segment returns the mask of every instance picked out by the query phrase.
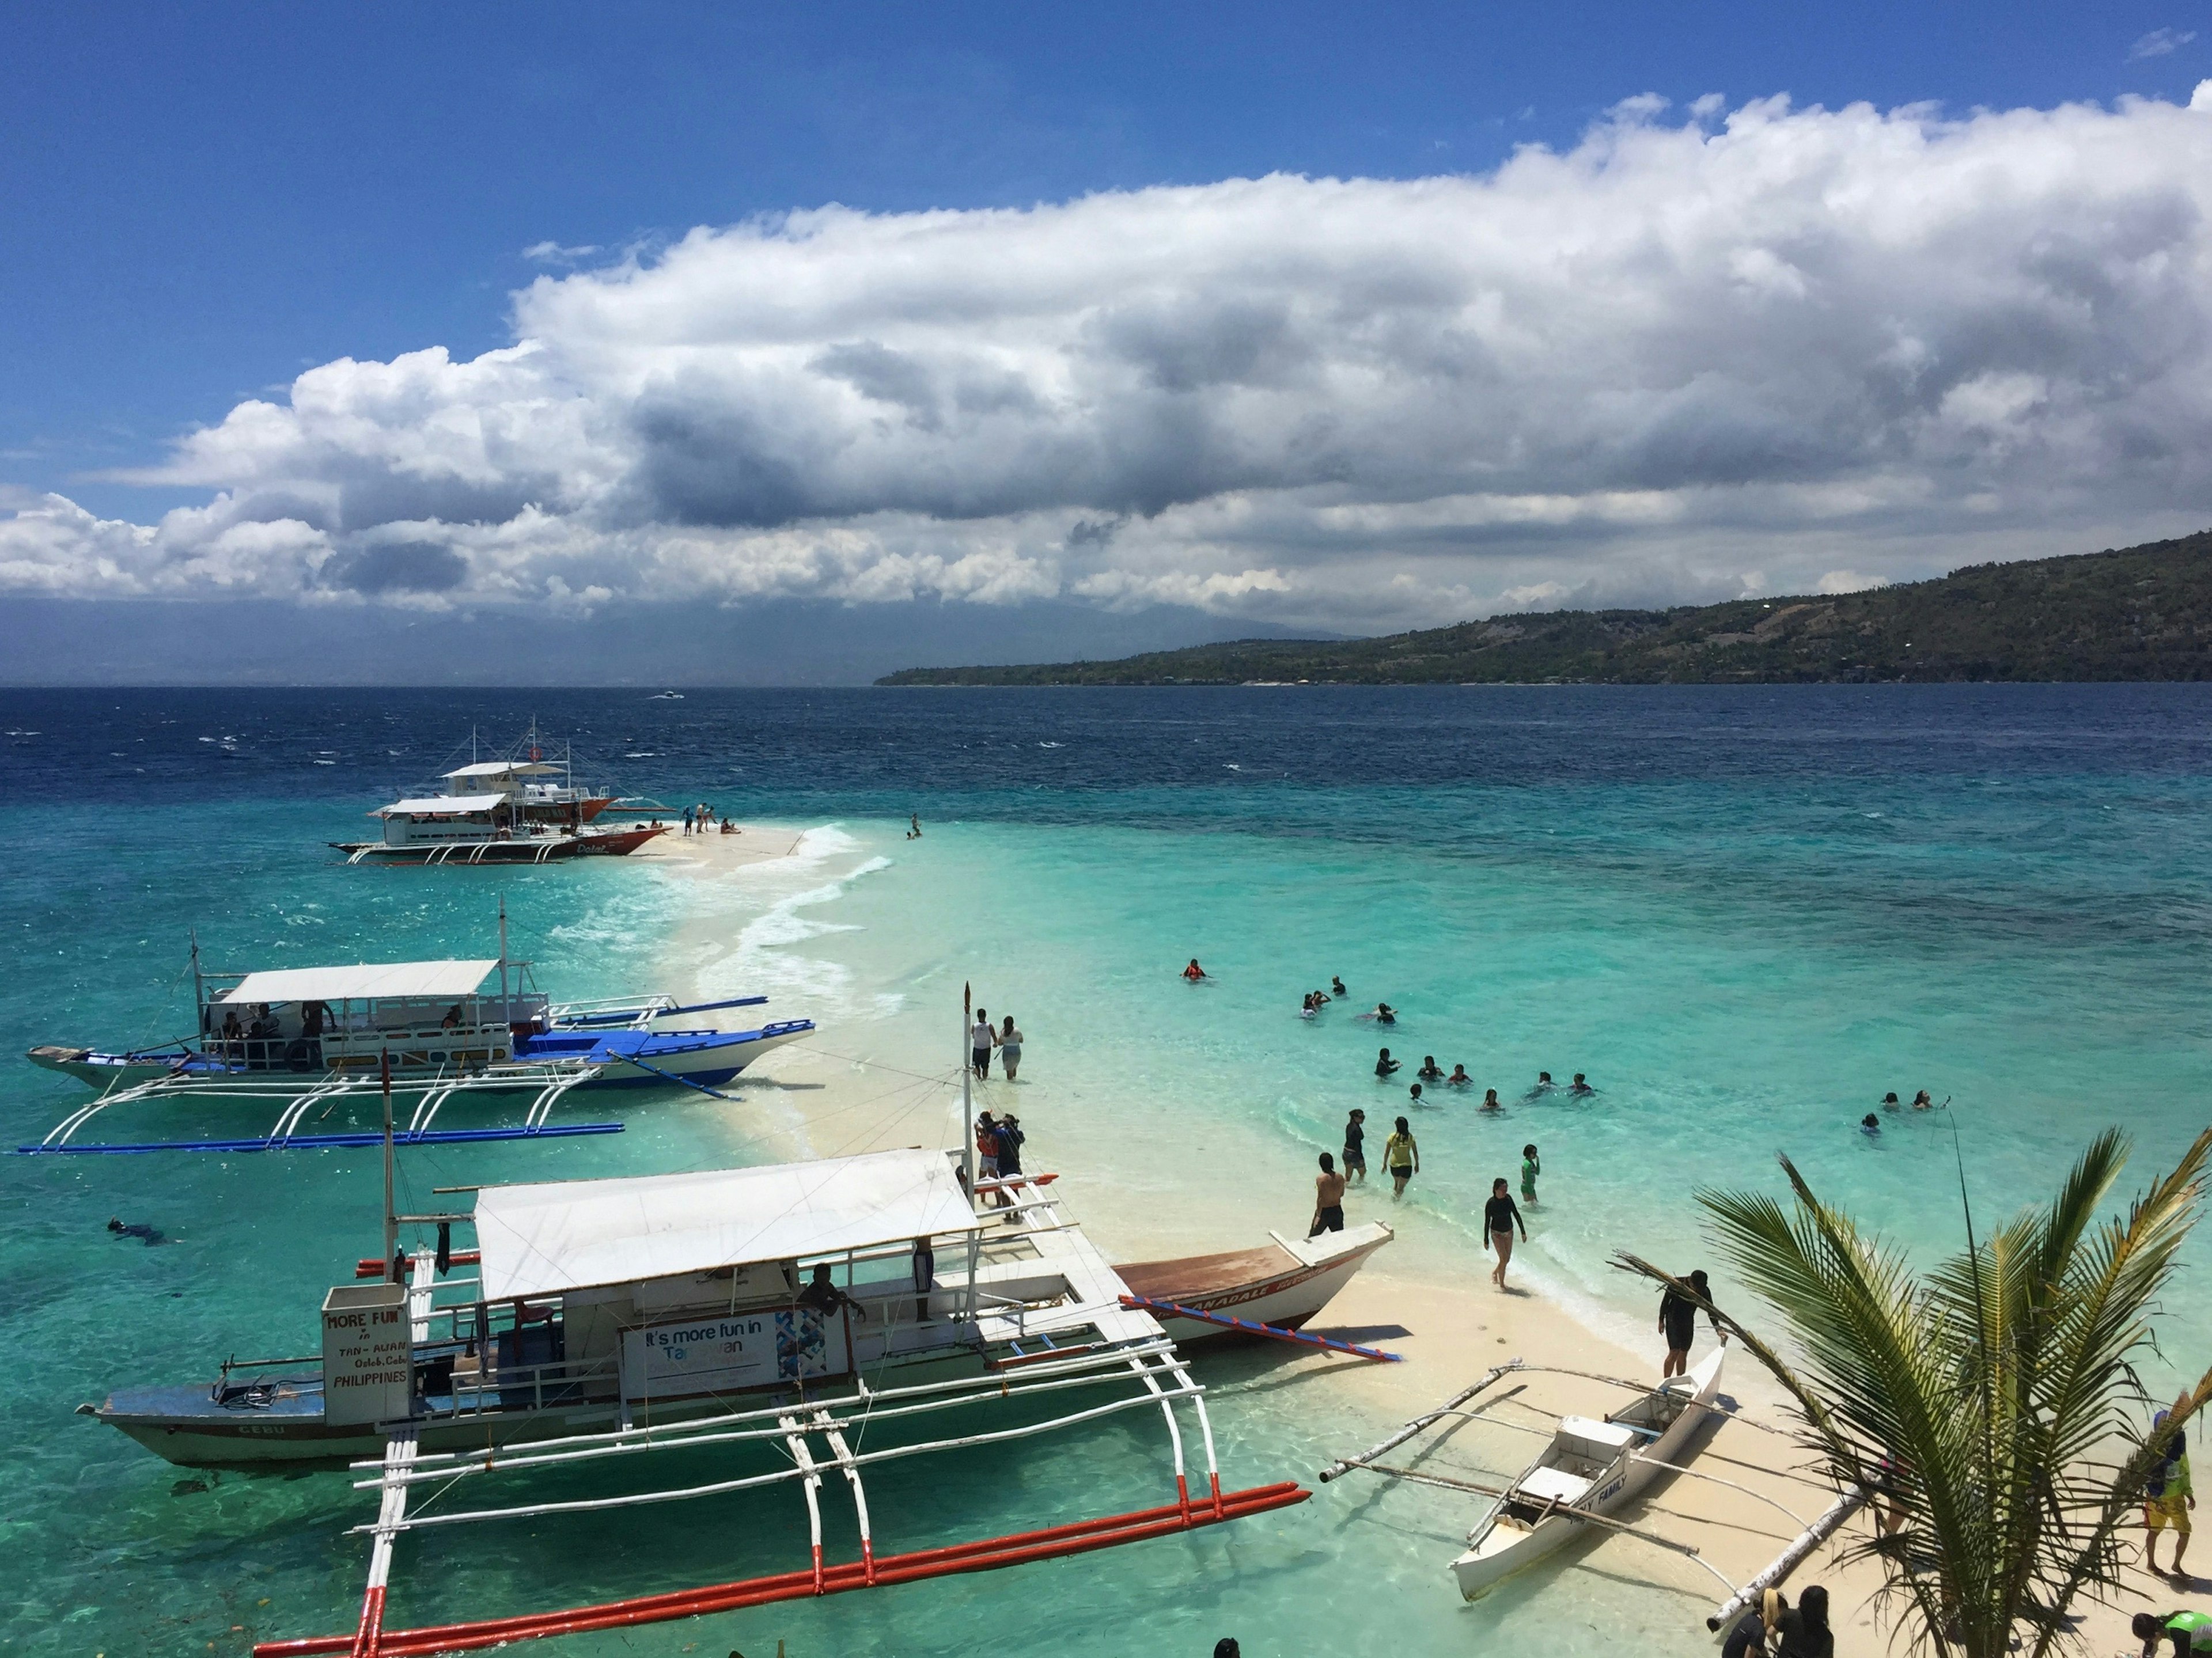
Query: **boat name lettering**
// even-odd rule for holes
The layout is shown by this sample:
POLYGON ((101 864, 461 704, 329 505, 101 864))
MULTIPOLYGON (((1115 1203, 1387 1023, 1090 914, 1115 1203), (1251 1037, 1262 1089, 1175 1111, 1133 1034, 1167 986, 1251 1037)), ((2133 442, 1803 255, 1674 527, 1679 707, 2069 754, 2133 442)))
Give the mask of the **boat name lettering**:
POLYGON ((761 1335, 767 1327, 760 1318, 723 1320, 690 1327, 651 1328, 641 1333, 648 1345, 656 1348, 667 1348, 715 1340, 726 1340, 748 1335, 761 1335))

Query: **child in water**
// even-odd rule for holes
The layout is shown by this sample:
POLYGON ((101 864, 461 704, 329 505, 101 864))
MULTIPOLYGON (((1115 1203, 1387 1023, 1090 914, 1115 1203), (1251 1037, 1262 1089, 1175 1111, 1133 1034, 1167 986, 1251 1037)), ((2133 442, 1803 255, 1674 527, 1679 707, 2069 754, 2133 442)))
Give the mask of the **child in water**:
POLYGON ((1870 1112, 1863 1118, 1859 1131, 1863 1134, 1871 1137, 1878 1137, 1881 1132, 1881 1123, 1877 1115, 1870 1112))
POLYGON ((1523 1159, 1520 1173, 1520 1191, 1522 1200, 1533 1206, 1538 1202, 1535 1182, 1541 1171, 1537 1146, 1532 1143, 1523 1146, 1523 1159))

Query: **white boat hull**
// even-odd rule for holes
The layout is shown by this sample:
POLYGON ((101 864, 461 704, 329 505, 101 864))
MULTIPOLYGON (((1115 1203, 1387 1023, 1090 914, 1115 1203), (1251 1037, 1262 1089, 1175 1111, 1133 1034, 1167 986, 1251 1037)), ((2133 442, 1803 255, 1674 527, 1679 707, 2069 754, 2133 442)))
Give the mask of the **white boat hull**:
POLYGON ((1635 1499, 1663 1470, 1653 1464, 1680 1462, 1679 1454, 1705 1418, 1717 1387, 1727 1350, 1723 1346, 1676 1382, 1690 1401, 1656 1440, 1639 1444, 1630 1456, 1601 1476, 1569 1508, 1559 1509, 1528 1528, 1517 1527, 1504 1517, 1504 1498, 1470 1538, 1470 1548, 1452 1562, 1452 1570, 1464 1599, 1474 1601, 1505 1578, 1547 1557, 1564 1545, 1597 1529, 1573 1517, 1577 1512, 1607 1517, 1635 1499))

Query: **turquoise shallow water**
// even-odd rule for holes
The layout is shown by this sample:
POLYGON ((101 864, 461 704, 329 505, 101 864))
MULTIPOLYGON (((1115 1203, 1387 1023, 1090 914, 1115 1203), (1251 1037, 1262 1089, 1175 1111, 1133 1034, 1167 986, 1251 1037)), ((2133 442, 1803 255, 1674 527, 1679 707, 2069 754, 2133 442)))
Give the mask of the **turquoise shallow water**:
MULTIPOLYGON (((1509 1108, 1480 1121, 1463 1096, 1417 1114, 1425 1168, 1399 1219, 1407 1260, 1477 1274, 1472 1206, 1533 1139, 1546 1168, 1529 1280, 1622 1339, 1639 1340, 1648 1310, 1602 1263, 1613 1249, 1702 1259, 1689 1193, 1702 1182, 1772 1184, 1778 1148, 1867 1219, 1926 1251, 1957 1236, 1954 1122, 1983 1215, 2045 1190, 2094 1127, 2127 1124, 2146 1173, 2206 1119, 2207 694, 2177 686, 1829 691, 782 695, 532 699, 635 786, 838 835, 787 882, 713 884, 605 864, 528 872, 346 871, 315 855, 387 786, 420 779, 471 719, 519 725, 528 703, 510 695, 0 695, 0 829, 43 853, 0 897, 21 966, 0 993, 5 1043, 158 1036, 189 1023, 184 930, 239 965, 488 951, 496 894, 550 981, 577 994, 658 987, 669 938, 687 924, 738 946, 718 968, 823 1021, 825 1046, 934 1070, 961 980, 1024 1025, 1030 1158, 1143 1199, 1100 1230, 1124 1253, 1201 1238, 1221 1211, 1302 1223, 1311 1161, 1356 1103, 1378 1125, 1405 1096, 1370 1076, 1378 1033, 1348 1015, 1380 995, 1401 1008, 1393 1051, 1465 1064, 1509 1108), (1877 1143, 1852 1127, 1884 1092, 1926 1087, 1952 1111, 1890 1121, 1877 1143), (1538 1069, 1591 1074, 1594 1098, 1521 1100, 1538 1069), (1316 1023, 1295 1017, 1299 994, 1336 972, 1353 994, 1316 1023), (1172 975, 1194 953, 1220 982, 1191 991, 1172 975)), ((69 1410, 118 1382, 203 1376, 224 1351, 305 1351, 321 1289, 376 1236, 373 1155, 9 1161, 0 1167, 0 1324, 14 1356, 0 1410, 16 1467, 0 1532, 15 1566, 0 1639, 26 1653, 217 1653, 345 1623, 359 1592, 361 1502, 337 1477, 190 1482, 69 1410), (110 1213, 161 1226, 168 1244, 117 1243, 101 1228, 110 1213)), ((560 1651, 868 1653, 1202 1651, 1232 1628, 1251 1653, 1451 1651, 1530 1639, 1577 1652, 1626 1639, 1687 1654, 1703 1603, 1580 1572, 1464 1610, 1440 1575, 1466 1517, 1449 1499, 1331 1488, 1302 1509, 1195 1537, 1008 1573, 572 1643, 560 1651)), ((541 1524, 423 1547, 407 1564, 408 1621, 705 1581, 787 1564, 803 1533, 795 1503, 665 1511, 616 1528, 541 1524)), ((911 1546, 1156 1499, 1157 1447, 1135 1420, 1010 1460, 887 1473, 878 1499, 911 1546)), ((562 1145, 446 1150, 407 1160, 411 1186, 684 1167, 763 1154, 764 1121, 681 1100, 624 1109, 625 1135, 562 1145)), ((1304 1476, 1375 1424, 1316 1418, 1259 1354, 1208 1361, 1225 1464, 1237 1484, 1304 1476)), ((34 1136, 79 1097, 73 1085, 19 1065, 0 1096, 9 1143, 34 1136)), ((2212 1308, 2193 1269, 2172 1297, 2162 1333, 2175 1359, 2201 1369, 2212 1308)))

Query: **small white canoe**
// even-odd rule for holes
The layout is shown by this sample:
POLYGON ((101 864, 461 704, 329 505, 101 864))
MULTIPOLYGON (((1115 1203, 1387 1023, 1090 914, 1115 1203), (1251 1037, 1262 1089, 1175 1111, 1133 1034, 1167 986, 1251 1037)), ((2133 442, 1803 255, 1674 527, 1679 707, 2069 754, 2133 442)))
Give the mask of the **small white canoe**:
MULTIPOLYGON (((1299 1241, 1271 1232, 1272 1245, 1245 1251, 1118 1266, 1115 1270, 1133 1294, 1156 1301, 1296 1330, 1321 1311, 1376 1251, 1392 1241, 1393 1230, 1382 1222, 1370 1223, 1299 1241)), ((1235 1333, 1215 1325, 1159 1314, 1159 1321, 1170 1338, 1181 1344, 1235 1333)))
POLYGON ((1678 1463, 1717 1391, 1727 1350, 1723 1346, 1685 1375, 1661 1383, 1639 1400, 1602 1419, 1571 1415, 1562 1418, 1550 1444, 1508 1489, 1470 1535, 1468 1549, 1451 1564, 1464 1598, 1474 1600, 1506 1577, 1594 1528, 1573 1517, 1577 1514, 1607 1516, 1632 1500, 1662 1470, 1655 1463, 1678 1463))

